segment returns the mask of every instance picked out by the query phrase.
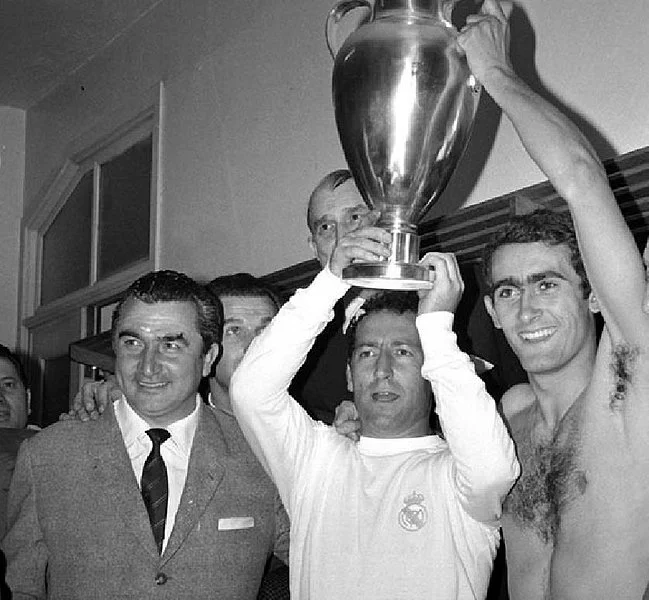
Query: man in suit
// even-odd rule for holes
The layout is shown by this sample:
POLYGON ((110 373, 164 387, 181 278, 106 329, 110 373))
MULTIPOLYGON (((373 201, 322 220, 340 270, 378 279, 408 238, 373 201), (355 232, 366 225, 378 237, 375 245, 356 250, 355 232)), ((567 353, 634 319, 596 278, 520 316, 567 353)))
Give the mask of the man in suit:
POLYGON ((169 271, 146 274, 130 287, 114 312, 112 333, 116 359, 116 378, 124 397, 107 407, 102 418, 87 423, 71 420, 55 424, 22 446, 9 499, 9 530, 4 542, 8 560, 7 580, 16 598, 88 598, 255 599, 266 561, 272 551, 280 552, 287 536, 276 516, 276 490, 244 445, 240 434, 230 429, 219 414, 203 404, 197 394, 199 383, 210 371, 221 350, 223 315, 221 302, 185 275, 169 271))

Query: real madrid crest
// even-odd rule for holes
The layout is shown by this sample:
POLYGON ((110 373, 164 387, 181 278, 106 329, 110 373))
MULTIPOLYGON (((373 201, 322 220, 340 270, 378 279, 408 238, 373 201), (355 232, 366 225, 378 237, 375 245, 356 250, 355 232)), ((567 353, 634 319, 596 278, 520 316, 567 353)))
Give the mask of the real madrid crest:
POLYGON ((428 520, 427 508, 423 505, 424 499, 424 495, 413 491, 413 493, 404 498, 404 502, 405 506, 401 509, 398 515, 398 521, 400 526, 407 531, 416 531, 422 529, 428 520))

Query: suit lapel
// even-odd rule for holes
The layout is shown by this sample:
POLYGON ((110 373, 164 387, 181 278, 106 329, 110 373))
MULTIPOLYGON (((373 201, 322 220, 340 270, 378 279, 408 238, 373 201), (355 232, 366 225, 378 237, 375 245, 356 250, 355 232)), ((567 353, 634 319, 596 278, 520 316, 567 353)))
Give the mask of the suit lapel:
POLYGON ((93 484, 99 497, 106 499, 107 509, 115 512, 125 523, 127 529, 140 543, 145 551, 157 557, 158 554, 145 506, 142 500, 138 484, 115 417, 112 404, 110 405, 102 418, 97 423, 96 437, 90 445, 90 456, 92 463, 93 484))
POLYGON ((201 403, 199 419, 190 454, 187 477, 175 521, 174 527, 163 555, 163 560, 169 558, 175 553, 198 522, 201 516, 206 509, 219 486, 225 474, 224 458, 227 454, 227 450, 219 424, 209 408, 201 403))

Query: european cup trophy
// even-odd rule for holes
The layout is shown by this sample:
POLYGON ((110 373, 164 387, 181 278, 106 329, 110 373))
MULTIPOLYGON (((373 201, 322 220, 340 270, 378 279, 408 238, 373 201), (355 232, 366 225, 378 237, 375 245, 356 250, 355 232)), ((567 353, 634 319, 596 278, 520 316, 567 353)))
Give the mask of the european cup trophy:
POLYGON ((381 212, 377 225, 390 232, 392 237, 391 255, 387 261, 355 263, 344 269, 343 276, 348 283, 362 287, 409 290, 431 288, 428 269, 419 265, 419 242, 417 224, 442 193, 468 141, 479 99, 479 87, 470 72, 465 58, 457 49, 455 42, 456 30, 451 21, 451 12, 457 0, 376 0, 374 4, 367 0, 345 0, 333 6, 326 23, 327 44, 334 59, 332 85, 336 124, 346 160, 361 194, 370 208, 381 212), (347 14, 354 9, 362 16, 359 27, 344 40, 344 25, 353 19, 347 14))

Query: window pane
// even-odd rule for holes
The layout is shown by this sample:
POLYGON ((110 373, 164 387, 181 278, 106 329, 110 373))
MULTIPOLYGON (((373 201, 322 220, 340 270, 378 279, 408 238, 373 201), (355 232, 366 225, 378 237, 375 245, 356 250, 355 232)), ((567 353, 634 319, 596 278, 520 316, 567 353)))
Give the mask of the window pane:
POLYGON ((44 400, 42 408, 42 417, 40 426, 47 426, 57 421, 60 414, 68 411, 70 403, 70 358, 65 354, 64 356, 46 359, 44 363, 43 385, 42 396, 44 400))
POLYGON ((84 175, 43 237, 43 252, 41 286, 41 304, 45 304, 88 285, 90 280, 91 236, 91 223, 93 174, 91 170, 84 175))
POLYGON ((98 280, 103 278, 142 259, 149 258, 149 227, 152 159, 152 138, 149 137, 115 158, 103 164, 101 168, 99 211, 99 237, 98 280))

